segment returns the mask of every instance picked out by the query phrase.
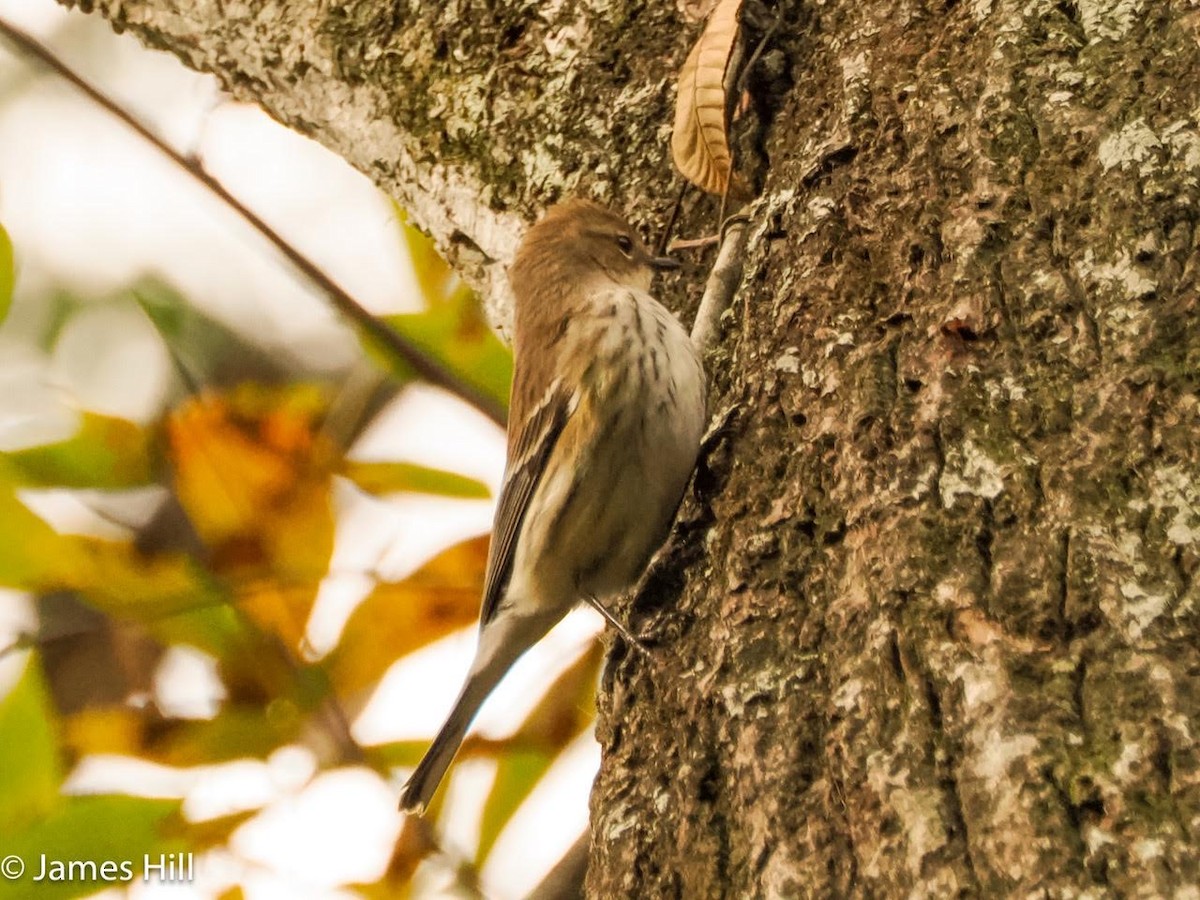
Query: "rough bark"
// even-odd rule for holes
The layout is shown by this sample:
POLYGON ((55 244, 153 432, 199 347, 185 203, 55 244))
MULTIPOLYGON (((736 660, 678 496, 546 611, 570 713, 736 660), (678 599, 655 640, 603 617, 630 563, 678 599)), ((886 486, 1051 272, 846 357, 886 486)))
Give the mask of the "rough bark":
MULTIPOLYGON (((1172 0, 975 0, 965 4, 860 0, 789 5, 777 42, 792 78, 762 145, 770 164, 753 222, 745 285, 711 367, 716 408, 735 411, 706 457, 667 558, 639 603, 642 624, 659 636, 658 668, 634 656, 612 661, 600 700, 604 761, 594 794, 591 897, 1200 896, 1200 594, 1196 574, 1200 544, 1200 326, 1196 325, 1200 262, 1200 12, 1172 0)), ((90 5, 342 153, 407 204, 478 284, 493 281, 530 212, 579 189, 633 207, 643 222, 666 211, 670 80, 695 32, 666 0, 446 3, 113 0, 90 5)), ((713 228, 711 203, 688 202, 691 226, 713 228)))

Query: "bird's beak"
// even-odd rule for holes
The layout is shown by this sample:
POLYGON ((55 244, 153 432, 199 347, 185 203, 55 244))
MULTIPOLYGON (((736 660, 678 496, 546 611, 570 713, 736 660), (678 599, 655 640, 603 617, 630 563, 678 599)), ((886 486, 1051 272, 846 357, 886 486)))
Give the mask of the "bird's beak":
POLYGON ((678 260, 668 257, 654 257, 649 261, 649 265, 653 268, 660 271, 675 270, 680 268, 681 264, 678 260))

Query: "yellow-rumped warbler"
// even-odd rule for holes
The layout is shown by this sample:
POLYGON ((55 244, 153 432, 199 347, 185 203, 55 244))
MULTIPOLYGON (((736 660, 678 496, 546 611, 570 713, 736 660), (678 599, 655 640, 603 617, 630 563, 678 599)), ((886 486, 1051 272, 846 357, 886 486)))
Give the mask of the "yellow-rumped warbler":
POLYGON ((680 322, 648 293, 654 269, 676 267, 674 260, 653 258, 627 221, 593 202, 575 200, 553 207, 527 234, 508 273, 515 298, 515 374, 511 397, 506 470, 495 519, 481 610, 478 650, 466 681, 444 725, 403 790, 400 809, 423 813, 452 761, 479 707, 513 663, 581 600, 595 604, 633 584, 665 537, 697 458, 705 417, 705 378, 697 351, 680 322))

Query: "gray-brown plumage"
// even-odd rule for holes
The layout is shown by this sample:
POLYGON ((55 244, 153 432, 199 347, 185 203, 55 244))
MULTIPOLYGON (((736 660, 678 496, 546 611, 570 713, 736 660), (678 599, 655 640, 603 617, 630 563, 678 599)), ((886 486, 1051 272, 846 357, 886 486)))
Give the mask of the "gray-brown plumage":
POLYGON ((632 585, 664 538, 695 462, 705 418, 705 379, 695 348, 677 319, 648 294, 654 269, 674 266, 672 261, 652 258, 627 221, 590 201, 571 201, 552 208, 527 234, 508 273, 515 297, 514 380, 511 396, 506 471, 496 513, 481 611, 479 648, 461 693, 441 730, 402 792, 401 809, 422 813, 438 787, 482 702, 516 659, 582 599, 601 600, 632 585))

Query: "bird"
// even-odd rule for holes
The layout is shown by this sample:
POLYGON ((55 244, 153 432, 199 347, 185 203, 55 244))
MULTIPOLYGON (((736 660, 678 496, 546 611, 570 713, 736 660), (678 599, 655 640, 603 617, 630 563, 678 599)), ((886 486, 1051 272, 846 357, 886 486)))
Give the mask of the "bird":
POLYGON ((432 744, 401 791, 400 809, 423 815, 484 701, 517 659, 576 605, 589 602, 620 628, 605 601, 634 585, 668 533, 697 460, 706 416, 706 382, 700 354, 679 320, 649 293, 655 270, 679 268, 674 259, 653 256, 624 217, 591 200, 573 199, 552 206, 524 236, 508 272, 514 300, 514 376, 511 390, 505 473, 496 509, 483 590, 476 654, 457 699, 432 744))

